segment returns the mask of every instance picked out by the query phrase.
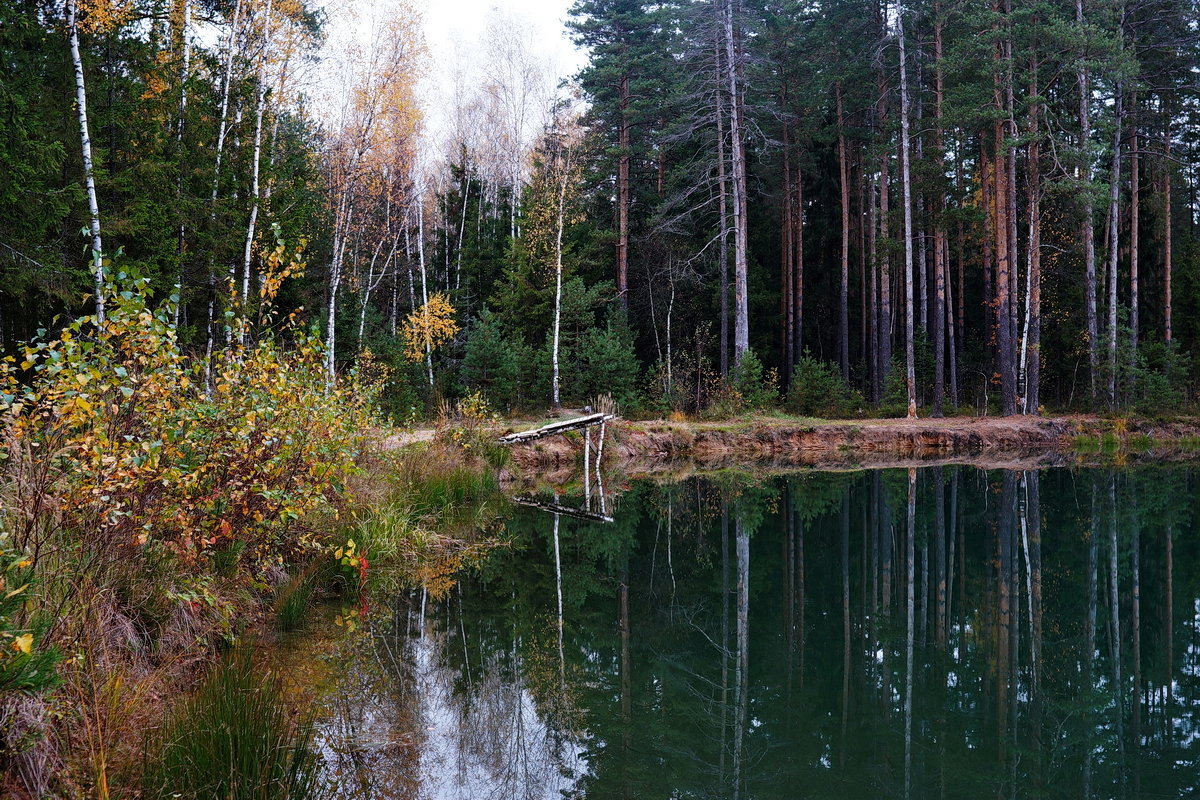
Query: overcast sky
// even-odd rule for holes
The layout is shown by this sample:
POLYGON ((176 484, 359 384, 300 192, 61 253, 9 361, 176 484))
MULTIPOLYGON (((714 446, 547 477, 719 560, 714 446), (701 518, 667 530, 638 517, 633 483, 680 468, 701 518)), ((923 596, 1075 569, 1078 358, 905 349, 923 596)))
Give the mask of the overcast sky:
POLYGON ((426 127, 431 140, 440 140, 444 118, 441 113, 445 98, 449 98, 454 70, 469 65, 472 60, 483 58, 481 47, 488 18, 498 13, 515 19, 531 30, 538 56, 547 60, 554 73, 554 83, 577 72, 584 62, 584 54, 575 48, 564 25, 573 0, 413 0, 424 17, 426 38, 429 49, 431 74, 421 92, 426 115, 426 127))

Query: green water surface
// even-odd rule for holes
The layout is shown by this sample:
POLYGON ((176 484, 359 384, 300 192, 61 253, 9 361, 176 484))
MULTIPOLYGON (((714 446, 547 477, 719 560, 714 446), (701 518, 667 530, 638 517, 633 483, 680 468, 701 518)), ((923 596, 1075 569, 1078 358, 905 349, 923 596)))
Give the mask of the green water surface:
MULTIPOLYGON (((670 482, 637 482, 605 500, 612 523, 593 522, 517 506, 506 528, 511 541, 439 599, 417 590, 372 611, 322 721, 322 750, 349 796, 456 798, 1026 798, 1189 797, 1200 791, 1200 582, 1199 470, 1162 466, 1122 469, 985 470, 957 467, 768 476, 724 474, 670 482)), ((562 495, 559 505, 581 506, 584 498, 562 495)))

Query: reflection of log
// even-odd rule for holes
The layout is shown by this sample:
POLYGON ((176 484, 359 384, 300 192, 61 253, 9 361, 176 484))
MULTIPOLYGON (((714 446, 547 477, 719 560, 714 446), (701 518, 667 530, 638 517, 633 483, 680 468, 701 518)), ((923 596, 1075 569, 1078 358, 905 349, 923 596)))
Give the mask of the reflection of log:
POLYGON ((613 517, 606 515, 560 505, 556 503, 542 501, 530 496, 518 496, 512 498, 515 503, 522 505, 536 508, 553 513, 589 521, 605 523, 610 523, 614 521, 613 517))
POLYGON ((547 436, 565 433, 586 428, 590 426, 602 424, 608 420, 613 419, 613 415, 601 413, 597 413, 573 419, 548 424, 538 428, 509 434, 499 438, 499 442, 505 444, 511 444, 539 439, 547 436))

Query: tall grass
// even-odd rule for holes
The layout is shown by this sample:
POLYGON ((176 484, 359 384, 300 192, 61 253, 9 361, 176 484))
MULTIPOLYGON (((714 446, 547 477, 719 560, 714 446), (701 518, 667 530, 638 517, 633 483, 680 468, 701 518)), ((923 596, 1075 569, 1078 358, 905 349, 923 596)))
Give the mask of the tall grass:
POLYGON ((373 491, 361 493, 370 500, 359 510, 352 528, 345 533, 368 559, 367 581, 372 591, 391 590, 416 580, 432 590, 431 581, 440 586, 459 567, 485 552, 491 544, 485 532, 498 516, 503 501, 495 471, 476 447, 465 448, 453 442, 436 442, 426 447, 406 449, 368 467, 373 491))
POLYGON ((279 628, 284 631, 293 631, 300 627, 306 616, 311 604, 314 592, 319 582, 319 564, 314 562, 300 572, 288 582, 279 588, 275 606, 279 628))
POLYGON ((328 788, 323 779, 320 758, 312 747, 313 728, 309 722, 293 722, 286 708, 280 682, 276 676, 256 674, 250 653, 240 648, 213 669, 206 681, 150 744, 143 779, 144 797, 149 799, 208 800, 304 800, 326 796, 328 788))

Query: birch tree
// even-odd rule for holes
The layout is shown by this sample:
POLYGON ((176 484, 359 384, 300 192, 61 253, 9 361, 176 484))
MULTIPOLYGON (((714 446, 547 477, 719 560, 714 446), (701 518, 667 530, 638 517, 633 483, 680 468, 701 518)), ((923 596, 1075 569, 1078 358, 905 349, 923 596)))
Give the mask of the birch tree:
POLYGON ((66 23, 70 54, 74 72, 76 109, 80 136, 81 151, 89 213, 89 230, 91 238, 91 258, 94 283, 96 315, 101 324, 105 318, 105 279, 103 261, 103 246, 101 236, 100 213, 95 183, 95 172, 87 110, 87 98, 85 73, 81 51, 79 34, 80 26, 78 0, 66 0, 66 23))

